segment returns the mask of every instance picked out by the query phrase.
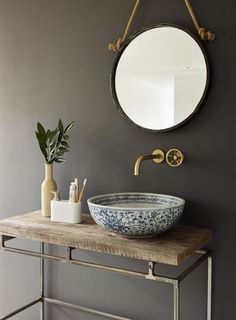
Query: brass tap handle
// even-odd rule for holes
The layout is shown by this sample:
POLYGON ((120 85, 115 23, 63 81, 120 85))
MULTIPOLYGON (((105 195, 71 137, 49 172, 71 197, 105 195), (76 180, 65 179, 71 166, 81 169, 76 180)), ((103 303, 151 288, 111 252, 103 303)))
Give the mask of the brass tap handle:
POLYGON ((167 162, 169 166, 176 167, 180 166, 183 163, 184 159, 184 154, 178 149, 174 148, 169 150, 166 155, 166 162, 167 162))

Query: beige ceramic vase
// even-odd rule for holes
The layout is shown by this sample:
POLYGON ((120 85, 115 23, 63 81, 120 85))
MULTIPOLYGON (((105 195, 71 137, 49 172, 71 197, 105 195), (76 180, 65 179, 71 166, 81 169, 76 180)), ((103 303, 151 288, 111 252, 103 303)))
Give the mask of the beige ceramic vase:
POLYGON ((53 178, 53 165, 51 164, 45 164, 45 179, 42 184, 41 189, 41 204, 42 216, 49 217, 51 216, 51 201, 53 198, 53 196, 52 191, 56 191, 57 190, 57 186, 56 183, 53 178))

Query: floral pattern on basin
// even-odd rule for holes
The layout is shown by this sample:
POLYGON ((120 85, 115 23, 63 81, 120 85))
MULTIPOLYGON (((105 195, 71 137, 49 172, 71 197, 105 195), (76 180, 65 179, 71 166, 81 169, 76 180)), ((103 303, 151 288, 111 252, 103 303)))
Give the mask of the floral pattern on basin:
POLYGON ((145 237, 154 236, 167 230, 174 226, 180 218, 183 212, 185 202, 183 199, 166 195, 146 193, 118 193, 116 194, 110 194, 92 197, 93 198, 88 199, 88 204, 91 215, 97 224, 108 230, 125 235, 129 237, 145 237))

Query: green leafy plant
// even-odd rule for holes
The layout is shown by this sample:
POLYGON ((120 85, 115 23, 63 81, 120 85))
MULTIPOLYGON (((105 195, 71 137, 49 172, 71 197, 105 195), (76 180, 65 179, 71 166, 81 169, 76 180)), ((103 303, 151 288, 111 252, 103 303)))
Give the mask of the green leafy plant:
POLYGON ((44 157, 47 164, 52 164, 53 162, 60 163, 64 162, 65 160, 63 157, 66 152, 70 151, 70 148, 68 142, 69 137, 68 133, 74 125, 74 121, 69 123, 65 128, 60 118, 57 128, 54 130, 46 130, 41 123, 37 122, 37 128, 36 135, 39 145, 41 151, 44 157))

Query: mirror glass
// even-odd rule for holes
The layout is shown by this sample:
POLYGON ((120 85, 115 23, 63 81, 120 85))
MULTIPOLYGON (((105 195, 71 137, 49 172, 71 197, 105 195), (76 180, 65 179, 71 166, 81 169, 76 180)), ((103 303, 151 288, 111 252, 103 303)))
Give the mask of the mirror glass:
POLYGON ((194 114, 200 105, 206 93, 208 82, 208 65, 205 54, 200 43, 187 31, 179 27, 170 25, 159 25, 144 29, 140 31, 132 37, 118 54, 115 61, 111 77, 111 87, 113 99, 118 107, 125 117, 133 124, 142 128, 154 131, 166 131, 180 126, 194 114))

